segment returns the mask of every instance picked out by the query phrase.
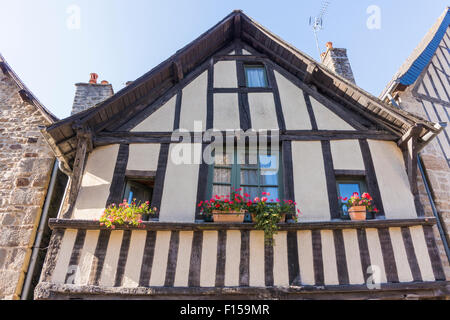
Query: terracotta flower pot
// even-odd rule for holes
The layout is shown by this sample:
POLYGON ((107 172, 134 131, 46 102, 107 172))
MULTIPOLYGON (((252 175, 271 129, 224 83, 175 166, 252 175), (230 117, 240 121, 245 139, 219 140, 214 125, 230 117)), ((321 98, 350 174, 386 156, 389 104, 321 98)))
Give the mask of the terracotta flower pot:
POLYGON ((246 211, 243 210, 239 212, 226 212, 214 210, 213 212, 212 210, 213 217, 213 221, 219 223, 242 223, 244 220, 246 211))
POLYGON ((349 207, 348 212, 351 219, 352 220, 358 220, 356 221, 366 220, 366 207, 364 206, 354 206, 350 208, 349 207))
MULTIPOLYGON (((286 214, 284 213, 281 214, 281 219, 279 223, 285 223, 286 221, 286 214)), ((255 222, 255 219, 256 215, 252 213, 251 216, 253 222, 255 222)))

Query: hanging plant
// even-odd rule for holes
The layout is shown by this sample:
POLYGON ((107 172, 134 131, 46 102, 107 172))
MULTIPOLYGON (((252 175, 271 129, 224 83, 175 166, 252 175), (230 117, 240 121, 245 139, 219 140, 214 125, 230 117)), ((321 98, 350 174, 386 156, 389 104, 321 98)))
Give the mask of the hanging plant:
POLYGON ((119 225, 128 225, 138 227, 140 227, 144 218, 156 216, 157 208, 151 208, 149 201, 142 203, 136 203, 136 198, 129 204, 125 198, 118 206, 114 203, 109 206, 105 209, 103 214, 100 219, 100 225, 111 229, 115 229, 119 225))
MULTIPOLYGON (((295 214, 295 209, 296 203, 291 200, 284 200, 282 201, 278 199, 269 201, 266 196, 270 196, 271 193, 263 192, 261 198, 258 197, 254 198, 253 204, 249 208, 256 229, 264 231, 264 240, 266 245, 273 245, 274 241, 273 236, 279 231, 279 223, 285 221, 287 214, 293 214, 294 221, 297 222, 297 214, 295 214)), ((300 214, 300 210, 298 208, 296 213, 300 214)))

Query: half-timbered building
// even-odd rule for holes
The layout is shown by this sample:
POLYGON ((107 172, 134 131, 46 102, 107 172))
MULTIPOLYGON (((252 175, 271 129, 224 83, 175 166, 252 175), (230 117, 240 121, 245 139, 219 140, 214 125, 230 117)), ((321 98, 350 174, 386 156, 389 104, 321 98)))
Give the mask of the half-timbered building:
POLYGON ((49 221, 53 232, 40 282, 35 291, 36 299, 104 298, 115 299, 169 299, 174 298, 225 299, 255 298, 280 299, 445 297, 449 290, 432 228, 436 223, 435 217, 424 215, 417 188, 417 153, 442 130, 441 126, 383 102, 279 38, 240 11, 234 11, 212 28, 168 59, 103 102, 49 126, 42 132, 70 177, 70 184, 60 216, 49 221), (243 188, 253 195, 267 190, 275 197, 295 200, 301 213, 297 222, 281 224, 273 246, 265 245, 262 231, 255 230, 253 222, 222 224, 204 221, 196 205, 199 201, 231 188, 243 188), (258 162, 253 169, 229 160, 248 153, 246 145, 227 147, 225 158, 208 164, 201 155, 211 143, 211 133, 226 133, 232 130, 257 131, 259 141, 267 140, 274 152, 257 155, 258 162), (106 206, 130 197, 148 200, 159 209, 157 218, 143 223, 143 228, 122 227, 111 230, 101 227, 98 220, 106 206), (371 193, 379 212, 367 220, 357 222, 346 219, 338 197, 350 191, 371 193), (264 156, 280 165, 269 178, 259 175, 264 156), (182 143, 193 161, 174 161, 182 143))

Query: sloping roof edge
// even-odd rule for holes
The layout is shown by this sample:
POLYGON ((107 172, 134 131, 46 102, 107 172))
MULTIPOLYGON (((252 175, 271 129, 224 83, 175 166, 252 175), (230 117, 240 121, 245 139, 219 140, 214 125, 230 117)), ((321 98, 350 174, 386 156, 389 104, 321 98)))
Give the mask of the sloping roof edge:
POLYGON ((26 86, 10 66, 0 52, 0 67, 4 73, 11 77, 11 79, 15 82, 19 89, 23 91, 29 100, 31 104, 35 106, 41 113, 50 123, 56 123, 59 119, 55 115, 46 108, 26 86))
POLYGON ((393 78, 388 84, 379 97, 383 97, 388 93, 394 92, 396 86, 400 84, 406 86, 413 84, 418 78, 424 69, 428 66, 445 34, 450 24, 450 7, 447 7, 432 27, 428 31, 427 33, 419 44, 400 68, 393 78))

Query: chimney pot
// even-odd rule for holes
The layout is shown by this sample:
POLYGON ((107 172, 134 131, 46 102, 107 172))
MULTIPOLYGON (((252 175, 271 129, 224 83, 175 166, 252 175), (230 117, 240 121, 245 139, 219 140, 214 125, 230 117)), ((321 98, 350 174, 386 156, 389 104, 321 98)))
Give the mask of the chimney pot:
POLYGON ((101 83, 102 85, 106 85, 110 83, 109 82, 105 80, 102 80, 101 83))
POLYGON ((328 42, 327 41, 326 46, 328 49, 332 49, 333 47, 333 43, 332 42, 328 42))
POLYGON ((99 74, 93 73, 90 74, 90 79, 89 83, 94 84, 96 84, 97 83, 98 75, 99 74))

